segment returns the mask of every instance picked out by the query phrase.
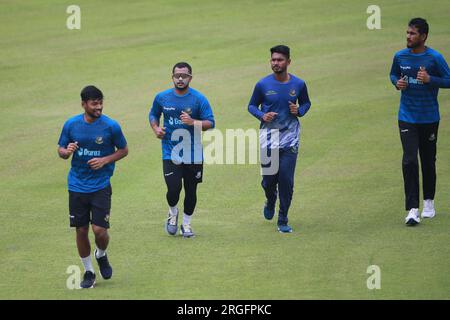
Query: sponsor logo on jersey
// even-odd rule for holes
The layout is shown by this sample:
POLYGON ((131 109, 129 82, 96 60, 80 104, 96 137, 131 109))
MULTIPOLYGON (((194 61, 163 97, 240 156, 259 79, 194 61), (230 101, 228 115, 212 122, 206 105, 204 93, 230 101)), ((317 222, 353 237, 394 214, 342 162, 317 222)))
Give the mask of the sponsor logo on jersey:
POLYGON ((411 77, 409 77, 407 81, 410 84, 423 84, 423 82, 415 78, 411 77))
POLYGON ((177 109, 174 107, 163 107, 164 110, 169 111, 173 111, 177 109))
POLYGON ((95 142, 97 144, 102 144, 103 142, 103 137, 99 136, 101 137, 96 137, 95 142))
POLYGON ((80 147, 77 152, 79 157, 84 156, 90 156, 99 157, 101 155, 101 151, 97 150, 89 150, 85 148, 82 148, 80 147))
POLYGON ((273 90, 270 90, 266 92, 265 95, 267 96, 272 95, 276 95, 277 93, 277 92, 273 90))
POLYGON ((183 123, 180 119, 171 117, 168 120, 168 121, 171 126, 176 125, 183 125, 183 123))

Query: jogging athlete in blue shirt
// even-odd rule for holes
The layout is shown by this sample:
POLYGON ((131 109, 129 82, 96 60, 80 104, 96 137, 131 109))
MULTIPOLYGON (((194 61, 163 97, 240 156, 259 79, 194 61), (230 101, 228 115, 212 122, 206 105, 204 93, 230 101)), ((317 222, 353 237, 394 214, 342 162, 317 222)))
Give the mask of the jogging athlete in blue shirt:
POLYGON ((72 156, 71 167, 68 178, 70 226, 76 228, 76 241, 79 254, 85 268, 83 280, 80 285, 83 288, 92 288, 95 284, 95 274, 91 259, 91 248, 88 236, 90 222, 95 236, 96 249, 94 253, 99 266, 100 272, 104 280, 112 277, 112 269, 109 263, 106 251, 109 241, 108 233, 112 190, 110 184, 110 179, 114 172, 115 162, 125 157, 128 153, 127 143, 120 127, 117 122, 102 114, 103 106, 103 94, 99 89, 93 86, 87 86, 81 92, 82 107, 84 108, 84 113, 70 118, 64 125, 58 143, 58 153, 61 158, 68 159, 72 156))
POLYGON ((285 233, 292 232, 292 228, 288 225, 288 212, 292 199, 295 169, 299 145, 300 133, 300 123, 298 119, 306 114, 311 106, 305 82, 301 79, 287 72, 290 61, 290 50, 288 46, 281 45, 270 48, 271 56, 271 66, 274 73, 260 80, 255 87, 247 110, 261 122, 260 126, 261 132, 270 132, 271 136, 275 129, 278 133, 278 141, 274 142, 270 138, 264 139, 264 133, 260 137, 261 149, 268 149, 271 154, 278 151, 278 170, 273 174, 264 173, 264 163, 262 184, 267 200, 263 210, 264 217, 269 221, 274 217, 277 194, 280 199, 278 222, 278 231, 285 233))
POLYGON ((391 83, 401 92, 400 106, 398 116, 399 131, 403 149, 402 167, 403 171, 405 198, 405 208, 408 212, 404 222, 408 225, 415 225, 420 222, 419 213, 419 175, 418 152, 420 156, 423 182, 423 209, 421 214, 422 218, 431 218, 435 216, 434 200, 436 184, 436 151, 439 121, 440 120, 438 99, 437 99, 439 88, 450 88, 450 70, 442 55, 435 50, 424 45, 430 29, 425 19, 419 18, 414 18, 409 23, 407 31, 407 48, 400 50, 395 54, 390 74, 391 83))
POLYGON ((189 87, 192 77, 192 68, 187 62, 179 62, 172 68, 172 79, 175 87, 164 91, 156 95, 149 116, 150 124, 157 138, 162 140, 163 173, 167 187, 166 197, 169 207, 168 216, 165 227, 168 234, 175 235, 178 229, 178 210, 177 205, 183 185, 185 192, 183 219, 180 230, 182 236, 187 238, 195 236, 191 224, 191 220, 197 201, 197 184, 202 182, 203 172, 203 155, 200 135, 202 130, 207 130, 214 127, 215 122, 211 107, 205 96, 198 91, 189 87), (160 127, 160 116, 164 114, 164 124, 160 127))

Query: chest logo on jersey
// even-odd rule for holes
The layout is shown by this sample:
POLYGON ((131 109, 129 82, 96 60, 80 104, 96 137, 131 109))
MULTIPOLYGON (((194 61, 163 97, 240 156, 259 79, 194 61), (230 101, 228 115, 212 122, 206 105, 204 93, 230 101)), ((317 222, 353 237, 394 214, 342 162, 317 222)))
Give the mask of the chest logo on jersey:
POLYGON ((164 106, 163 109, 164 110, 169 111, 173 111, 177 109, 174 107, 168 107, 164 106))
POLYGON ((192 108, 191 107, 187 107, 183 109, 184 112, 190 115, 191 113, 192 115, 192 108))
POLYGON ((291 97, 295 97, 297 94, 295 89, 291 89, 289 93, 289 94, 291 97))
POLYGON ((102 144, 103 142, 103 137, 99 136, 101 137, 96 137, 95 142, 97 144, 102 144))
POLYGON ((272 95, 276 95, 277 93, 277 92, 273 90, 270 90, 266 92, 265 95, 267 96, 272 95))
POLYGON ((409 70, 412 68, 409 66, 401 66, 399 67, 403 70, 409 70))

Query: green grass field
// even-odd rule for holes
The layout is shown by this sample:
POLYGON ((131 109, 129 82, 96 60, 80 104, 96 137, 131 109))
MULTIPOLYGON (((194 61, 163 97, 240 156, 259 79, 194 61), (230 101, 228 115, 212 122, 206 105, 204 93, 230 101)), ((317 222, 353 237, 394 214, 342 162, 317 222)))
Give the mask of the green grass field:
POLYGON ((0 212, 0 299, 450 299, 450 166, 450 91, 440 91, 441 119, 438 147, 437 217, 414 228, 405 227, 401 151, 397 122, 399 95, 390 83, 388 75, 394 53, 404 47, 407 21, 416 15, 426 17, 430 24, 428 45, 438 50, 450 61, 449 15, 450 4, 447 0, 423 2, 381 0, 375 3, 381 7, 382 29, 370 31, 366 26, 368 2, 360 1, 134 1, 130 4, 122 1, 76 1, 81 8, 81 30, 67 30, 66 25, 68 1, 24 1, 0 0, 0 99, 1 103, 0 212), (184 59, 192 64, 194 75, 192 86, 208 96, 214 111, 218 129, 259 127, 257 121, 246 110, 255 83, 271 71, 268 63, 270 47, 281 43, 291 46, 292 63, 289 71, 306 80, 313 106, 302 120, 302 143, 296 170, 294 198, 290 212, 290 221, 295 233, 288 235, 277 233, 275 222, 264 221, 261 211, 264 200, 258 165, 210 165, 205 167, 204 183, 199 187, 199 199, 193 222, 197 237, 189 240, 168 236, 163 229, 167 208, 162 170, 160 141, 155 138, 148 125, 148 111, 156 93, 171 86, 170 73, 174 63, 184 59), (104 113, 119 121, 128 140, 130 155, 117 164, 112 184, 114 190, 109 255, 115 272, 112 281, 99 280, 95 290, 67 290, 67 266, 81 265, 75 245, 75 233, 69 227, 66 179, 71 162, 60 160, 56 152, 60 131, 66 118, 82 112, 78 94, 86 84, 96 84, 105 94, 104 113), (366 268, 377 264, 381 269, 381 290, 368 290, 366 268))

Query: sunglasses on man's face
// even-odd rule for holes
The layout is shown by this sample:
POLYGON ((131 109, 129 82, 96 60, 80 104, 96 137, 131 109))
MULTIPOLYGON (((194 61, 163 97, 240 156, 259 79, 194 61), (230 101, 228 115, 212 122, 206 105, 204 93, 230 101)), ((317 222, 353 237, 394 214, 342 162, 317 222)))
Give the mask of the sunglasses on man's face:
POLYGON ((180 78, 184 80, 185 80, 192 76, 191 74, 185 73, 176 73, 171 76, 175 79, 180 79, 180 78))

